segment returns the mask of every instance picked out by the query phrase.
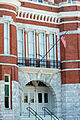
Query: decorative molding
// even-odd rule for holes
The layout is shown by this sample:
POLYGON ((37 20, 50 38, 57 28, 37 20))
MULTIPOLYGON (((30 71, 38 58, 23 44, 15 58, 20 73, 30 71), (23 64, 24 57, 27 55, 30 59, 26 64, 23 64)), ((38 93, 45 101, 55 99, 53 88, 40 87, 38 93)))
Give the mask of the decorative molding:
POLYGON ((13 10, 2 8, 0 8, 0 11, 5 11, 12 12, 16 14, 17 13, 13 10))
POLYGON ((0 65, 3 65, 14 66, 18 67, 18 65, 9 63, 0 63, 0 65))
POLYGON ((8 56, 13 57, 17 57, 17 56, 9 54, 0 54, 0 56, 8 56))
POLYGON ((9 23, 10 24, 16 26, 16 25, 15 21, 14 23, 12 17, 10 16, 3 15, 3 17, 0 17, 0 23, 3 24, 4 24, 5 21, 8 21, 9 23))
POLYGON ((20 8, 17 13, 17 17, 15 18, 21 19, 30 20, 34 21, 43 22, 54 24, 58 24, 60 21, 59 16, 58 18, 58 13, 54 12, 50 12, 46 11, 46 13, 44 10, 40 10, 29 8, 20 7, 20 8))
POLYGON ((70 62, 80 62, 80 60, 64 60, 66 61, 61 61, 61 63, 70 62))
POLYGON ((37 68, 31 67, 33 68, 29 67, 18 67, 19 71, 24 71, 25 69, 25 72, 30 73, 39 73, 39 72, 43 74, 55 74, 61 71, 59 69, 47 68, 37 68))
POLYGON ((47 2, 41 3, 27 0, 26 1, 24 0, 19 0, 22 2, 27 2, 25 3, 29 2, 27 3, 32 3, 36 5, 36 4, 40 5, 45 6, 56 8, 59 8, 69 6, 74 6, 77 5, 75 6, 80 6, 80 2, 78 1, 72 1, 71 3, 65 2, 60 2, 59 4, 55 4, 55 3, 52 5, 47 2))
POLYGON ((64 35, 67 34, 80 34, 80 28, 76 29, 78 30, 66 31, 60 32, 60 36, 64 34, 64 35))
POLYGON ((77 71, 75 70, 79 71, 78 70, 80 71, 80 68, 73 68, 69 69, 64 69, 60 71, 77 71))
POLYGON ((59 28, 54 28, 42 26, 29 24, 17 23, 16 22, 17 26, 16 24, 18 30, 18 28, 27 29, 29 32, 30 29, 36 31, 37 29, 38 32, 42 31, 52 33, 56 33, 54 34, 59 35, 59 28))

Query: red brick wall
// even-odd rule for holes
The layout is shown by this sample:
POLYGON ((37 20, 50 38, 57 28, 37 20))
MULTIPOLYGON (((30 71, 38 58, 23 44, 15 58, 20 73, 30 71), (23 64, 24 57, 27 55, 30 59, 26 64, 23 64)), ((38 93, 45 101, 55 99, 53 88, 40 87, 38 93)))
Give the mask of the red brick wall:
POLYGON ((16 14, 12 12, 1 10, 0 13, 0 17, 3 17, 3 15, 10 16, 11 16, 14 22, 16 22, 16 14))
POLYGON ((4 24, 0 24, 0 54, 4 54, 4 24))
POLYGON ((10 54, 18 56, 17 55, 17 33, 16 26, 10 25, 10 54))
POLYGON ((18 22, 28 24, 37 25, 41 26, 45 26, 54 28, 58 28, 58 25, 54 24, 46 23, 34 21, 28 20, 18 19, 17 17, 16 22, 18 22))
POLYGON ((15 66, 4 65, 0 65, 0 80, 4 80, 4 76, 5 74, 9 74, 12 82, 12 79, 14 81, 18 81, 18 68, 15 66))
POLYGON ((8 56, 0 56, 0 63, 6 63, 17 64, 17 58, 16 57, 8 56))
POLYGON ((8 9, 11 10, 16 11, 16 8, 12 6, 3 4, 0 4, 0 8, 8 9))
POLYGON ((67 71, 61 72, 62 85, 63 84, 69 84, 76 83, 80 83, 80 78, 79 71, 77 70, 73 70, 71 71, 67 71))
POLYGON ((51 7, 38 4, 37 5, 32 3, 24 2, 23 1, 21 6, 24 7, 37 9, 42 10, 53 12, 58 12, 58 8, 51 7))

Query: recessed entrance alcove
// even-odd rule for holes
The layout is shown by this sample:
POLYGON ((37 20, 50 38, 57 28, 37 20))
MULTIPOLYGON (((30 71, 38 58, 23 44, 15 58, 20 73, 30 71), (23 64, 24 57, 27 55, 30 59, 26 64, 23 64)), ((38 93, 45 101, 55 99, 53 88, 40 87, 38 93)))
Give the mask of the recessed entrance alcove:
POLYGON ((24 115, 28 115, 29 113, 26 108, 29 107, 30 107, 34 110, 39 114, 42 115, 44 111, 43 112, 42 108, 45 107, 54 112, 55 114, 56 110, 57 109, 53 110, 53 108, 54 108, 56 104, 55 105, 56 101, 56 96, 52 94, 52 93, 49 87, 44 84, 43 82, 39 81, 32 81, 27 84, 26 85, 23 90, 22 101, 23 101, 22 104, 22 114, 24 115))
POLYGON ((59 70, 49 69, 32 68, 19 68, 18 79, 19 77, 20 91, 20 100, 21 98, 20 107, 20 114, 21 116, 25 115, 23 116, 27 116, 29 115, 29 111, 25 108, 30 107, 36 111, 37 113, 42 115, 43 113, 42 107, 46 107, 54 113, 57 117, 61 117, 61 79, 59 70))

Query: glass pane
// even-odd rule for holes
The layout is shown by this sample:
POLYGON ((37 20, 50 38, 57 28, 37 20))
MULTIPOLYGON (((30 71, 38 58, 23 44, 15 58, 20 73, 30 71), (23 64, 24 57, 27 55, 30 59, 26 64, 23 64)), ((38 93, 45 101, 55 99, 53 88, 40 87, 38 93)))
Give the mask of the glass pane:
POLYGON ((9 97, 5 97, 5 107, 8 108, 9 108, 9 97))
POLYGON ((38 93, 38 103, 42 103, 42 93, 38 93))
POLYGON ((28 103, 28 93, 24 93, 24 103, 28 103))
POLYGON ((24 46, 23 42, 24 44, 23 35, 23 29, 18 29, 17 34, 17 45, 18 57, 25 57, 24 56, 24 46), (19 55, 20 52, 20 56, 19 55))
POLYGON ((4 54, 9 54, 9 25, 8 27, 9 23, 5 22, 4 25, 4 54))
POLYGON ((30 103, 34 103, 34 93, 30 93, 30 103))
POLYGON ((5 96, 9 96, 9 85, 5 85, 5 96))
POLYGON ((44 103, 48 103, 48 93, 44 93, 44 103))
POLYGON ((5 82, 9 82, 9 76, 5 76, 5 82))

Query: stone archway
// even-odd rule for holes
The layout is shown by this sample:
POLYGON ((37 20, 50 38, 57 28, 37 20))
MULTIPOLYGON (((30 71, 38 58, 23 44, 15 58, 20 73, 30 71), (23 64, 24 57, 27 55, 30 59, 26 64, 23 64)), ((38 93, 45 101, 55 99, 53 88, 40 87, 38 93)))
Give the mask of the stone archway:
MULTIPOLYGON (((53 108, 52 112, 54 109, 56 109, 55 114, 60 117, 61 117, 61 81, 60 72, 57 70, 50 69, 52 70, 48 69, 47 70, 45 69, 46 70, 42 69, 37 69, 37 71, 35 67, 35 69, 29 68, 27 69, 20 69, 18 75, 18 77, 21 89, 23 92, 23 89, 25 86, 27 84, 31 81, 39 81, 43 82, 46 86, 48 86, 54 96, 55 98, 56 96, 56 107, 55 105, 56 108, 53 108)), ((53 102, 55 102, 54 99, 53 102)))

